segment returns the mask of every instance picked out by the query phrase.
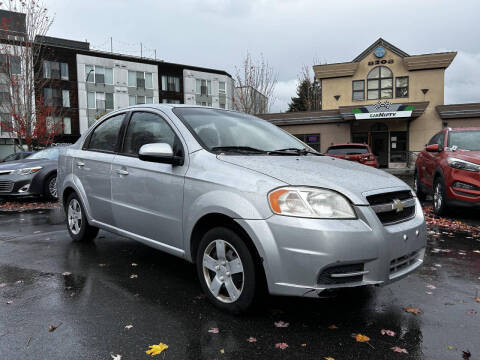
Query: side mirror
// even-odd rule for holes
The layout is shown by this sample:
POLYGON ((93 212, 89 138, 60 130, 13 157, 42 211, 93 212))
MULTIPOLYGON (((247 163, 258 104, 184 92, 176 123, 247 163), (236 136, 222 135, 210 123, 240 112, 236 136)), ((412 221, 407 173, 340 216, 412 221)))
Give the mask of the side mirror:
POLYGON ((141 147, 139 151, 139 159, 145 161, 161 163, 165 163, 175 165, 183 165, 184 161, 184 156, 175 156, 173 152, 172 148, 169 144, 165 143, 152 143, 150 144, 146 144, 141 147))
POLYGON ((426 147, 426 151, 429 152, 440 152, 441 150, 439 145, 437 144, 430 144, 432 145, 427 145, 426 147))

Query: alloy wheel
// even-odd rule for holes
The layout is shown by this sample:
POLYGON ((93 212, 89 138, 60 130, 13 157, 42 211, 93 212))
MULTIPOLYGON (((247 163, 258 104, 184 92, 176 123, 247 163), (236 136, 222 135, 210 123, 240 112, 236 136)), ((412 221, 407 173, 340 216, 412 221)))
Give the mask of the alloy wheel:
POLYGON ((74 235, 78 235, 80 233, 82 224, 82 212, 80 204, 77 199, 72 199, 69 204, 67 217, 68 219, 68 225, 70 230, 74 235))
POLYGON ((211 242, 206 248, 203 255, 203 272, 206 284, 212 294, 219 300, 224 303, 233 303, 239 298, 243 290, 244 284, 244 271, 242 262, 237 251, 231 244, 224 240, 219 239, 211 242))
POLYGON ((440 183, 437 183, 435 187, 434 196, 434 205, 437 210, 441 209, 443 203, 443 199, 442 186, 440 183))
POLYGON ((49 192, 52 198, 56 199, 57 197, 57 177, 55 176, 50 179, 48 186, 49 192))

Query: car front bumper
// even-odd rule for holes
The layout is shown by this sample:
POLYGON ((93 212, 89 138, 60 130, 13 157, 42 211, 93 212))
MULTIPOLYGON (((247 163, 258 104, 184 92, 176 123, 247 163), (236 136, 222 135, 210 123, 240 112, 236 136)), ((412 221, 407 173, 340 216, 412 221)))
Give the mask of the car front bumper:
POLYGON ((423 262, 426 243, 426 227, 420 203, 416 199, 416 212, 414 217, 404 222, 386 226, 382 224, 369 206, 355 206, 358 219, 352 220, 331 220, 299 218, 275 215, 266 220, 241 220, 249 230, 250 236, 255 237, 254 242, 261 244, 260 256, 262 257, 270 293, 277 295, 285 295, 317 297, 323 290, 347 287, 386 284, 400 279, 420 266, 423 262))
POLYGON ((467 205, 480 206, 480 173, 451 168, 446 177, 447 189, 447 196, 450 203, 457 205, 467 205), (474 188, 462 188, 461 184, 463 184, 474 188))
POLYGON ((0 176, 0 197, 13 196, 25 196, 40 195, 42 191, 41 187, 36 184, 32 181, 35 175, 34 174, 25 176, 19 175, 10 174, 0 176))

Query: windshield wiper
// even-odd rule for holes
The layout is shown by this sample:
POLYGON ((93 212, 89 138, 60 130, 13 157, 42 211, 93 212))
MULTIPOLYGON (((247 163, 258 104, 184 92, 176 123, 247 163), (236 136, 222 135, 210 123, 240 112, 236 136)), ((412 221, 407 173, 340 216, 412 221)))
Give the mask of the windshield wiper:
POLYGON ((212 147, 211 150, 214 151, 236 152, 240 152, 253 153, 263 154, 267 153, 266 151, 259 149, 251 147, 245 146, 218 146, 216 147, 212 147))
POLYGON ((324 155, 318 152, 309 150, 305 148, 301 149, 297 148, 283 148, 285 149, 280 149, 268 152, 269 154, 273 154, 302 155, 310 154, 318 156, 322 156, 324 155))

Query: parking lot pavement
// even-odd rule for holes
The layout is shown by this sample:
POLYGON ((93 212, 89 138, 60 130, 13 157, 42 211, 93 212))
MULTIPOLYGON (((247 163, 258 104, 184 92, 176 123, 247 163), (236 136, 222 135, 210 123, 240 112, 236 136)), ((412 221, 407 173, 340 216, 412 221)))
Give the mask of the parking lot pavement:
POLYGON ((385 287, 348 291, 317 300, 270 297, 254 313, 240 317, 230 316, 211 306, 202 295, 196 277, 194 266, 136 242, 104 232, 91 244, 72 243, 65 228, 62 213, 59 209, 24 213, 0 214, 0 359, 109 359, 118 354, 124 359, 146 359, 148 346, 161 343, 168 344, 168 349, 154 358, 179 359, 322 359, 462 359, 462 351, 471 352, 472 359, 480 357, 480 303, 475 300, 476 290, 480 288, 480 238, 431 228, 425 266, 405 279, 385 287), (369 342, 356 342, 355 333, 369 337, 369 342), (406 307, 420 309, 418 314, 405 312, 406 307), (382 335, 382 329, 393 331, 395 336, 382 335), (394 347, 405 350, 409 354, 393 352, 394 347))

